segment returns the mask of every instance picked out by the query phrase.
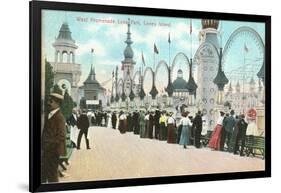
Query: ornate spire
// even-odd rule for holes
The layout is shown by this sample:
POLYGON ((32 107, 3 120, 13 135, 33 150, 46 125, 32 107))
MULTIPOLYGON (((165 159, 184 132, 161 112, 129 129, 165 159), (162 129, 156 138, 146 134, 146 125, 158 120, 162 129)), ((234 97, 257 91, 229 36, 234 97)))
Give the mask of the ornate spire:
POLYGON ((196 89, 198 88, 197 84, 196 84, 194 79, 192 75, 192 59, 190 59, 189 70, 189 79, 186 86, 188 90, 188 91, 190 94, 194 94, 196 93, 196 89))
POLYGON ((113 103, 114 101, 114 97, 112 93, 111 95, 110 102, 113 103))
POLYGON ((133 100, 135 96, 135 95, 132 88, 131 89, 129 96, 130 100, 133 101, 133 100))
POLYGON ((93 64, 91 64, 91 67, 90 72, 85 82, 86 83, 95 83, 99 84, 96 79, 95 76, 96 75, 95 72, 95 67, 94 69, 93 64))
POLYGON ((168 94, 169 97, 172 97, 174 89, 173 84, 171 82, 171 70, 169 66, 168 69, 168 84, 166 88, 165 89, 165 90, 168 94))
POLYGON ((118 88, 118 65, 116 66, 115 75, 115 93, 116 91, 115 101, 118 102, 119 101, 118 88))
POLYGON ((218 72, 214 80, 212 81, 219 87, 217 88, 221 91, 223 91, 224 87, 229 81, 222 70, 222 48, 220 48, 219 59, 219 63, 218 72))
POLYGON ((154 98, 155 100, 157 93, 158 95, 158 92, 155 86, 156 85, 153 85, 151 91, 149 92, 151 95, 153 100, 154 98))
POLYGON ((228 92, 232 92, 233 90, 231 82, 230 82, 228 90, 228 92))
POLYGON ((240 86, 239 81, 237 81, 236 88, 236 92, 240 92, 240 86))
POLYGON ((127 45, 124 51, 124 58, 125 58, 123 62, 126 62, 135 64, 135 63, 134 59, 133 61, 134 53, 131 47, 131 44, 133 44, 133 41, 131 39, 130 24, 131 26, 130 21, 130 19, 128 19, 128 25, 127 38, 125 42, 127 45))
POLYGON ((255 85, 255 82, 253 77, 251 77, 251 79, 249 83, 251 85, 255 85))
POLYGON ((258 78, 260 78, 262 81, 264 85, 265 77, 265 63, 263 60, 263 64, 261 68, 257 74, 258 78))
POLYGON ((121 98, 123 102, 126 100, 127 96, 125 94, 124 89, 122 92, 121 98))
POLYGON ((151 93, 152 99, 155 99, 157 94, 158 94, 158 92, 155 86, 155 75, 153 71, 153 82, 151 90, 149 93, 150 95, 151 93))
POLYGON ((116 92, 115 101, 118 102, 119 100, 119 96, 116 92))
POLYGON ((68 24, 65 22, 64 22, 61 27, 59 33, 58 37, 55 39, 59 40, 60 39, 73 41, 74 43, 74 40, 72 39, 70 30, 68 24))
POLYGON ((145 96, 146 95, 144 91, 143 86, 141 86, 141 89, 139 95, 141 100, 143 100, 145 96))
POLYGON ((260 79, 258 80, 258 84, 259 86, 258 87, 259 91, 262 91, 262 85, 260 79))

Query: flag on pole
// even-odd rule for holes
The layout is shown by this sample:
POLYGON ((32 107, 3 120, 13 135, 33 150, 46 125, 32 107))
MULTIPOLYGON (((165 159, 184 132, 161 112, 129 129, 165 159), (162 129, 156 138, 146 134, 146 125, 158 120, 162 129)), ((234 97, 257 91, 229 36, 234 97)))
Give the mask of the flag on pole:
POLYGON ((91 50, 92 54, 94 51, 94 49, 92 47, 91 50))
POLYGON ((244 44, 244 48, 245 52, 247 52, 248 54, 249 50, 246 45, 247 44, 244 44))
POLYGON ((159 54, 159 52, 157 48, 155 42, 154 44, 154 53, 159 54))
POLYGON ((143 51, 142 53, 142 62, 144 66, 146 66, 143 54, 143 51))
POLYGON ((192 32, 192 19, 190 19, 190 35, 192 32))
POLYGON ((170 31, 169 33, 168 40, 169 45, 171 42, 170 35, 170 31))

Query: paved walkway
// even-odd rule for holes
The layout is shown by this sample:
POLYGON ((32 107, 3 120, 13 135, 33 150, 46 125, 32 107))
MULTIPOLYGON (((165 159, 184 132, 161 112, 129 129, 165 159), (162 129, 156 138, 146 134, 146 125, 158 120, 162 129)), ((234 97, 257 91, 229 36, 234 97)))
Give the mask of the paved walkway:
POLYGON ((264 160, 257 158, 242 157, 225 152, 212 151, 208 148, 196 149, 192 146, 189 146, 188 149, 183 149, 183 147, 175 144, 169 144, 163 141, 148 139, 142 139, 132 133, 120 134, 118 130, 101 127, 91 127, 89 135, 91 150, 86 150, 84 138, 82 137, 81 150, 74 149, 67 172, 70 175, 59 180, 66 182, 73 181, 87 181, 130 178, 162 176, 185 175, 192 174, 218 173, 257 170, 264 170, 265 166, 264 160))

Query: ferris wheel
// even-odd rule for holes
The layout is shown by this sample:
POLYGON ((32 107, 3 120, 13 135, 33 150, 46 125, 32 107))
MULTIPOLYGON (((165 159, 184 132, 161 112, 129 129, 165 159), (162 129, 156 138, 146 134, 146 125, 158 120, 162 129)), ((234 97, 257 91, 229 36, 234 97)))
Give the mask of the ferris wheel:
POLYGON ((260 34, 256 30, 252 28, 247 26, 242 26, 244 27, 240 27, 233 32, 226 43, 223 53, 223 60, 222 58, 223 69, 226 75, 230 81, 238 81, 242 80, 244 81, 248 81, 252 78, 256 78, 256 75, 259 71, 263 64, 264 60, 264 48, 265 50, 264 42, 260 34))

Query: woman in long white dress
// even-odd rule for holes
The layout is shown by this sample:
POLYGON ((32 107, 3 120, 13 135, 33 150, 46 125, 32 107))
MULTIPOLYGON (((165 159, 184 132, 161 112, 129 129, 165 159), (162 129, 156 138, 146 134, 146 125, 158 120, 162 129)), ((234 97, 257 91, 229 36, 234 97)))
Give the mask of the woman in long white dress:
POLYGON ((111 117, 111 112, 108 112, 107 115, 107 128, 112 128, 112 123, 111 119, 112 115, 111 117))

